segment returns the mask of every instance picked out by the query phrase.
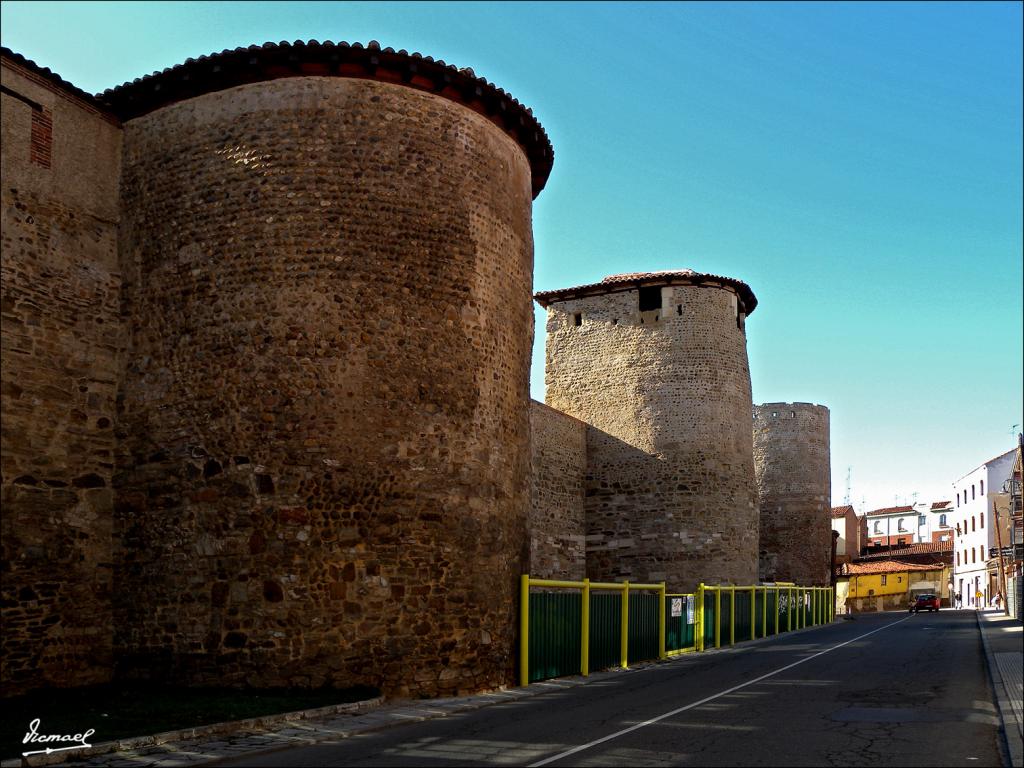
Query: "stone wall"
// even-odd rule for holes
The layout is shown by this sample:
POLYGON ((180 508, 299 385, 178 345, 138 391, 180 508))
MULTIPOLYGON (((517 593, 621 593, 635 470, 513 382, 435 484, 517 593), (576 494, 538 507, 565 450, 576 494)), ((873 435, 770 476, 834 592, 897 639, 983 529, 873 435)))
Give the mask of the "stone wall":
POLYGON ((552 301, 547 311, 547 404, 588 423, 586 504, 588 577, 601 580, 666 581, 672 590, 691 590, 698 582, 751 584, 757 577, 757 511, 751 445, 751 392, 743 320, 732 288, 694 285, 667 285, 661 288, 661 308, 640 313, 637 289, 552 301))
POLYGON ((769 403, 754 407, 754 457, 760 508, 760 533, 759 566, 761 579, 768 581, 792 581, 802 585, 828 586, 830 580, 831 546, 831 510, 829 412, 827 407, 806 403, 769 403))
POLYGON ((531 480, 532 504, 529 523, 530 545, 529 574, 534 577, 578 581, 586 577, 584 482, 586 471, 586 424, 536 401, 530 400, 530 415, 532 450, 531 480))
POLYGON ((532 334, 531 169, 520 147, 492 122, 460 104, 409 88, 364 79, 293 77, 218 91, 173 104, 126 123, 121 247, 131 339, 121 416, 126 437, 119 449, 117 521, 123 541, 116 615, 123 673, 198 684, 305 685, 375 684, 390 694, 431 695, 475 690, 513 683, 517 580, 528 564, 529 458, 528 372, 532 334))
POLYGON ((121 131, 117 123, 32 71, 4 58, 2 68, 2 351, 0 403, 3 413, 0 496, 2 503, 2 680, 4 696, 37 687, 82 685, 107 681, 112 672, 112 482, 117 424, 116 402, 126 333, 119 313, 121 278, 116 252, 121 131))

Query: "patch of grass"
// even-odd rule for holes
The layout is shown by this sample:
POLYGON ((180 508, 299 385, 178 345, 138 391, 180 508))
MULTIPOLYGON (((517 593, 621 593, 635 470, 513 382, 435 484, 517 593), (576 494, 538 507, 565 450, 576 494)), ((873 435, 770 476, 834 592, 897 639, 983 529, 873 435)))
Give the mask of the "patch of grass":
POLYGON ((363 686, 346 689, 273 689, 255 690, 247 689, 166 687, 142 684, 112 684, 71 689, 48 689, 0 701, 0 758, 18 757, 24 750, 46 748, 46 744, 33 747, 23 746, 23 739, 32 720, 38 718, 42 721, 36 731, 41 734, 73 735, 96 729, 89 740, 90 744, 234 720, 365 700, 380 695, 377 690, 363 686))

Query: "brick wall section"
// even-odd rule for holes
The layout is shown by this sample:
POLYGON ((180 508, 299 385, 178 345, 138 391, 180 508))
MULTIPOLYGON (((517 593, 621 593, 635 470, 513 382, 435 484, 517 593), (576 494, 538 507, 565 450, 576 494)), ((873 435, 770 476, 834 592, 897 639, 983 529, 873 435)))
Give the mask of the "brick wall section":
POLYGON ((123 673, 201 684, 300 685, 376 684, 392 695, 454 694, 513 683, 517 580, 528 564, 529 442, 528 381, 532 323, 531 173, 522 149, 489 120, 456 103, 399 86, 359 79, 297 77, 238 87, 177 103, 126 123, 121 249, 131 341, 121 416, 126 437, 119 450, 117 521, 123 536, 117 618, 123 673))
POLYGON ((119 316, 121 278, 116 256, 118 179, 122 136, 117 125, 32 73, 4 59, 1 83, 19 96, 2 95, 2 326, 1 402, 3 415, 0 494, 2 505, 2 683, 4 696, 38 687, 82 685, 107 681, 112 673, 112 481, 117 424, 116 401, 126 332, 119 316), (23 98, 42 106, 35 110, 23 98))
POLYGON ((529 573, 533 577, 578 581, 586 577, 584 486, 586 471, 586 424, 536 401, 530 400, 530 415, 532 455, 531 472, 530 558, 529 573))
POLYGON ((826 586, 829 582, 831 555, 831 511, 829 409, 823 406, 806 403, 768 403, 754 407, 754 430, 753 447, 760 506, 760 577, 767 581, 792 581, 802 585, 826 586))
POLYGON ((37 164, 47 169, 51 168, 52 160, 52 115, 49 109, 32 110, 31 117, 30 162, 37 164))
POLYGON ((691 590, 698 582, 752 584, 757 574, 757 511, 751 445, 751 392, 744 331, 738 325, 736 294, 727 288, 681 285, 661 287, 662 310, 640 313, 637 290, 553 302, 547 311, 547 404, 588 423, 586 501, 588 577, 602 580, 665 581, 674 590, 691 590))

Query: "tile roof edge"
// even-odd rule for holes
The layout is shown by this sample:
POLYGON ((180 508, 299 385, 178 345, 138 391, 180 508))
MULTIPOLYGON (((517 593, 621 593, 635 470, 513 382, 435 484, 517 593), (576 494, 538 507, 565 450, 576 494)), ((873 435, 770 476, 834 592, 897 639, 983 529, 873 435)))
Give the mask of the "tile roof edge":
POLYGON ((59 89, 68 93, 87 103, 91 107, 111 117, 116 117, 111 110, 93 95, 76 86, 48 68, 40 65, 23 55, 5 46, 0 46, 0 57, 6 58, 12 63, 25 69, 41 77, 59 89))
POLYGON ((743 302, 745 314, 751 315, 758 304, 757 298, 748 284, 741 280, 721 275, 697 272, 692 270, 664 270, 650 273, 629 273, 628 277, 611 276, 619 279, 606 278, 599 282, 564 288, 536 292, 533 297, 541 306, 547 308, 553 302, 573 298, 622 292, 639 288, 669 285, 709 285, 709 287, 729 287, 735 290, 743 302))
POLYGON ((194 58, 106 90, 95 97, 123 120, 131 119, 180 101, 238 86, 289 77, 311 76, 368 79, 430 93, 462 105, 486 118, 520 145, 531 167, 534 199, 544 187, 552 169, 554 152, 546 132, 531 110, 502 89, 480 77, 470 68, 459 68, 429 56, 381 46, 376 40, 367 44, 325 41, 312 39, 239 47, 194 58))

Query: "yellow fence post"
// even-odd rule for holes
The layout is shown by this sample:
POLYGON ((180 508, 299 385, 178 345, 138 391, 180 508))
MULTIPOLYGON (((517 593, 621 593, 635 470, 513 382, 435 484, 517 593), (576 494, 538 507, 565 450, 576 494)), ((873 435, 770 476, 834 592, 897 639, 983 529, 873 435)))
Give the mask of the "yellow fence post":
POLYGON ((776 597, 776 603, 774 619, 774 634, 777 635, 779 634, 780 598, 780 589, 776 586, 774 589, 776 597))
POLYGON ((629 583, 628 580, 623 583, 622 592, 622 602, 620 634, 620 648, 621 662, 620 666, 624 670, 628 668, 628 614, 629 592, 629 583))
POLYGON ((756 639, 756 587, 752 586, 750 589, 750 618, 751 640, 756 639))
POLYGON ((787 588, 788 595, 787 606, 787 632, 793 630, 793 599, 794 591, 792 587, 787 588))
POLYGON ((695 651, 699 653, 704 651, 704 585, 703 582, 699 583, 694 599, 696 601, 694 613, 695 651))
POLYGON ((729 642, 730 646, 735 644, 735 588, 733 585, 730 589, 730 635, 729 642))
POLYGON ((521 609, 520 624, 520 686, 527 686, 529 682, 529 640, 528 636, 529 626, 529 575, 524 573, 521 577, 520 590, 520 605, 521 609))
POLYGON ((590 579, 584 579, 582 591, 581 620, 581 673, 584 677, 589 675, 589 635, 590 613, 590 579))
POLYGON ((721 586, 714 587, 715 593, 715 601, 716 607, 715 614, 715 647, 720 649, 721 645, 721 586))
POLYGON ((762 604, 762 637, 767 637, 767 602, 768 586, 763 587, 762 604))
POLYGON ((660 603, 659 610, 659 659, 667 659, 666 650, 666 587, 664 582, 662 582, 658 594, 660 603))

